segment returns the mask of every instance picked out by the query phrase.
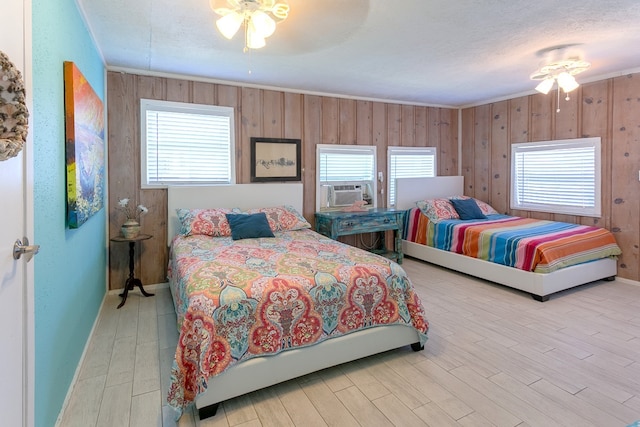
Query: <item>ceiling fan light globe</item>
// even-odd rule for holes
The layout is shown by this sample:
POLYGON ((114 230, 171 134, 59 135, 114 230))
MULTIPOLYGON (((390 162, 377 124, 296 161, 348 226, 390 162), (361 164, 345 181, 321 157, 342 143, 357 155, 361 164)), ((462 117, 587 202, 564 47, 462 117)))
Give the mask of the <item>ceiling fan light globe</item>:
POLYGON ((558 84, 562 89, 565 93, 569 93, 579 87, 579 85, 573 76, 567 72, 562 72, 557 76, 558 84))
POLYGON ((552 87, 554 83, 554 79, 552 78, 547 78, 543 80, 536 86, 535 90, 543 94, 548 94, 552 87))
POLYGON ((249 23, 249 28, 261 37, 266 38, 270 36, 274 33, 276 28, 276 24, 274 20, 268 15, 264 12, 260 11, 255 11, 251 16, 249 23))
POLYGON ((266 44, 265 38, 258 34, 249 26, 247 32, 246 47, 252 49, 259 49, 265 46, 266 44))
POLYGON ((222 17, 216 21, 216 26, 220 32, 225 38, 230 39, 237 33, 245 18, 240 14, 236 12, 232 12, 222 17))

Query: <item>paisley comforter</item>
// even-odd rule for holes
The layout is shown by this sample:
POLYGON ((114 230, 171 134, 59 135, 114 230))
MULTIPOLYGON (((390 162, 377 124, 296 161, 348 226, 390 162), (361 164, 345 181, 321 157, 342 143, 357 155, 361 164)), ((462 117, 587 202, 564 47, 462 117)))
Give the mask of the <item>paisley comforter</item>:
POLYGON ((549 273, 564 267, 622 254, 612 233, 605 229, 583 225, 503 215, 487 215, 487 219, 479 220, 443 220, 433 223, 416 208, 409 211, 404 234, 406 240, 524 270, 540 273, 549 273))
POLYGON ((178 320, 180 335, 173 366, 168 401, 179 413, 206 389, 209 379, 235 364, 254 357, 275 354, 291 348, 309 346, 322 341, 362 329, 391 324, 404 324, 417 330, 422 345, 426 341, 428 325, 421 302, 404 270, 396 263, 377 255, 328 239, 308 229, 275 233, 275 238, 246 239, 233 241, 230 237, 178 236, 173 241, 169 266, 169 278, 178 320))

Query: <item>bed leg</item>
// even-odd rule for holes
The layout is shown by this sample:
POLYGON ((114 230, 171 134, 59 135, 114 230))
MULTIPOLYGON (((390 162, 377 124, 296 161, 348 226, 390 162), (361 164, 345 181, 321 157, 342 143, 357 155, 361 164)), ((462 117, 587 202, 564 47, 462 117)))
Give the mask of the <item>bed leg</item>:
POLYGON ((532 298, 536 300, 536 301, 543 302, 548 301, 549 297, 549 295, 542 296, 533 294, 531 294, 532 298))
POLYGON ((412 350, 416 352, 419 351, 424 350, 424 346, 422 344, 421 346, 419 342, 415 342, 417 343, 412 343, 411 346, 412 350))
POLYGON ((615 281, 615 276, 609 276, 611 277, 607 277, 601 280, 608 281, 615 281))
POLYGON ((211 405, 201 408, 198 409, 198 413, 200 420, 215 416, 217 412, 218 407, 221 403, 218 403, 211 405))

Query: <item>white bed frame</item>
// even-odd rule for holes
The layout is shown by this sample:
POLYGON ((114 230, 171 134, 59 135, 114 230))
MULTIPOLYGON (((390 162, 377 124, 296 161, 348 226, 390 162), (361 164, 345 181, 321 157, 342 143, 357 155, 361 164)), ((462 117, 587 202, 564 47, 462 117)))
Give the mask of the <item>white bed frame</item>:
MULTIPOLYGON (((420 337, 413 328, 402 325, 390 325, 360 331, 324 341, 308 347, 289 350, 273 356, 259 357, 234 365, 221 374, 209 379, 207 391, 198 396, 196 403, 201 419, 215 415, 219 403, 237 396, 336 365, 410 344, 415 349, 420 337)), ((275 184, 265 183, 263 184, 244 184, 210 187, 171 187, 168 191, 168 244, 179 230, 179 223, 176 212, 176 208, 190 208, 237 207, 244 210, 257 207, 269 207, 289 204, 302 213, 303 187, 302 183, 281 183, 275 184)))
MULTIPOLYGON (((550 294, 598 280, 604 279, 611 280, 617 273, 617 261, 612 258, 607 258, 564 268, 547 274, 529 272, 451 252, 403 240, 403 250, 404 254, 444 267, 530 293, 536 300, 546 301, 550 294)), ((410 209, 416 207, 415 201, 436 198, 442 198, 464 194, 464 176, 448 176, 429 178, 404 178, 396 180, 396 209, 410 209)))

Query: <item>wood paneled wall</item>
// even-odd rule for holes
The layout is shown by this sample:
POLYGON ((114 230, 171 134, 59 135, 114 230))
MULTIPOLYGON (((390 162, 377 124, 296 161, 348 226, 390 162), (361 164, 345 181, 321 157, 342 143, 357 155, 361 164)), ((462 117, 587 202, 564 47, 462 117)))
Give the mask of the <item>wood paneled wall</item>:
MULTIPOLYGON (((116 207, 119 199, 126 197, 149 208, 149 214, 141 219, 142 233, 152 234, 154 238, 139 244, 136 254, 136 275, 145 284, 165 282, 168 257, 166 229, 167 190, 141 190, 140 184, 139 98, 228 106, 235 108, 237 176, 237 183, 250 183, 250 137, 269 137, 300 138, 302 142, 302 178, 304 186, 304 215, 312 224, 315 208, 315 155, 316 143, 376 145, 378 170, 386 174, 387 166, 386 156, 387 146, 429 146, 438 148, 438 175, 456 175, 458 168, 458 110, 354 100, 166 78, 145 76, 118 72, 109 72, 107 84, 108 126, 109 232, 111 236, 116 236, 124 219, 116 207)), ((110 243, 110 289, 122 288, 128 274, 128 249, 123 243, 110 243)), ((385 196, 378 194, 378 206, 385 206, 385 196)))
POLYGON ((618 262, 618 276, 636 281, 640 280, 639 248, 640 244, 640 184, 638 175, 640 171, 640 74, 632 74, 582 85, 579 89, 572 93, 569 101, 560 98, 560 112, 556 112, 556 91, 545 95, 537 94, 470 108, 462 110, 462 137, 461 164, 465 182, 465 193, 488 202, 500 212, 521 216, 593 225, 606 228, 613 232, 623 253, 618 262), (602 218, 597 218, 510 210, 510 148, 513 143, 600 136, 602 141, 602 218))

